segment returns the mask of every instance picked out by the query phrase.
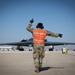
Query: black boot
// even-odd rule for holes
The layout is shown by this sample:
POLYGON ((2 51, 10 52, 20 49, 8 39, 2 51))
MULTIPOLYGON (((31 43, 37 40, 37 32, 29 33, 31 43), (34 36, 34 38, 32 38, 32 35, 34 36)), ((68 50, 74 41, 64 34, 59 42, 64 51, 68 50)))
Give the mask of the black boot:
POLYGON ((39 71, 41 71, 41 68, 39 68, 39 71))

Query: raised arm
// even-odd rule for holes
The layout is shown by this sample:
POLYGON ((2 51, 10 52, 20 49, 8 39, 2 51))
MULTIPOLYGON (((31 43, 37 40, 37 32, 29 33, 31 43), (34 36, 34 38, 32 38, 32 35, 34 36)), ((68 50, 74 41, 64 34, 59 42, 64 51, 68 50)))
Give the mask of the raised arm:
POLYGON ((33 32, 33 28, 31 28, 33 21, 34 23, 33 19, 29 21, 31 22, 27 25, 26 29, 30 32, 32 33, 33 32))
POLYGON ((48 36, 57 37, 61 37, 62 39, 62 34, 55 33, 50 31, 49 31, 48 30, 46 35, 48 36))

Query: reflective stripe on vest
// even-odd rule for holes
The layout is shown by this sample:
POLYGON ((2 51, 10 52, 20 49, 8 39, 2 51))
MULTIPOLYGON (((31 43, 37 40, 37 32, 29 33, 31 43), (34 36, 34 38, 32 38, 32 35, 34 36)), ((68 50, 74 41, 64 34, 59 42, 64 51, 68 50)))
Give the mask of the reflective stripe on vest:
POLYGON ((34 28, 33 33, 33 43, 36 44, 44 44, 45 36, 46 38, 46 32, 48 31, 36 28, 34 28))

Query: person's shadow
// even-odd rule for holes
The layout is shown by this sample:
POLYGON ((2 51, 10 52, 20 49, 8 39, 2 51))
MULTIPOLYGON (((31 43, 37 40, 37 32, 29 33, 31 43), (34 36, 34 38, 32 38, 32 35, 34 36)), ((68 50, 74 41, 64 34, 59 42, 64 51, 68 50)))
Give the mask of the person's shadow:
POLYGON ((40 67, 41 71, 49 70, 51 68, 49 67, 41 67, 41 69, 40 67))
POLYGON ((64 69, 64 67, 41 67, 41 71, 43 71, 51 69, 64 69))

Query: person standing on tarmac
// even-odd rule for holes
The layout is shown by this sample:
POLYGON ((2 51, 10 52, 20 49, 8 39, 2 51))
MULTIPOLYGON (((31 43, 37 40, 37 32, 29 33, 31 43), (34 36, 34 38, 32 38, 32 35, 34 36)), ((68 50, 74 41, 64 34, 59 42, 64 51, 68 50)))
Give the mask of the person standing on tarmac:
POLYGON ((42 65, 44 56, 45 56, 44 45, 45 47, 44 42, 46 36, 58 37, 62 37, 62 34, 52 33, 54 32, 49 31, 44 29, 43 23, 38 23, 36 26, 36 28, 31 28, 32 24, 34 21, 35 20, 31 19, 29 24, 27 25, 26 29, 30 32, 32 33, 33 39, 33 56, 35 68, 35 72, 39 73, 41 70, 42 65))

